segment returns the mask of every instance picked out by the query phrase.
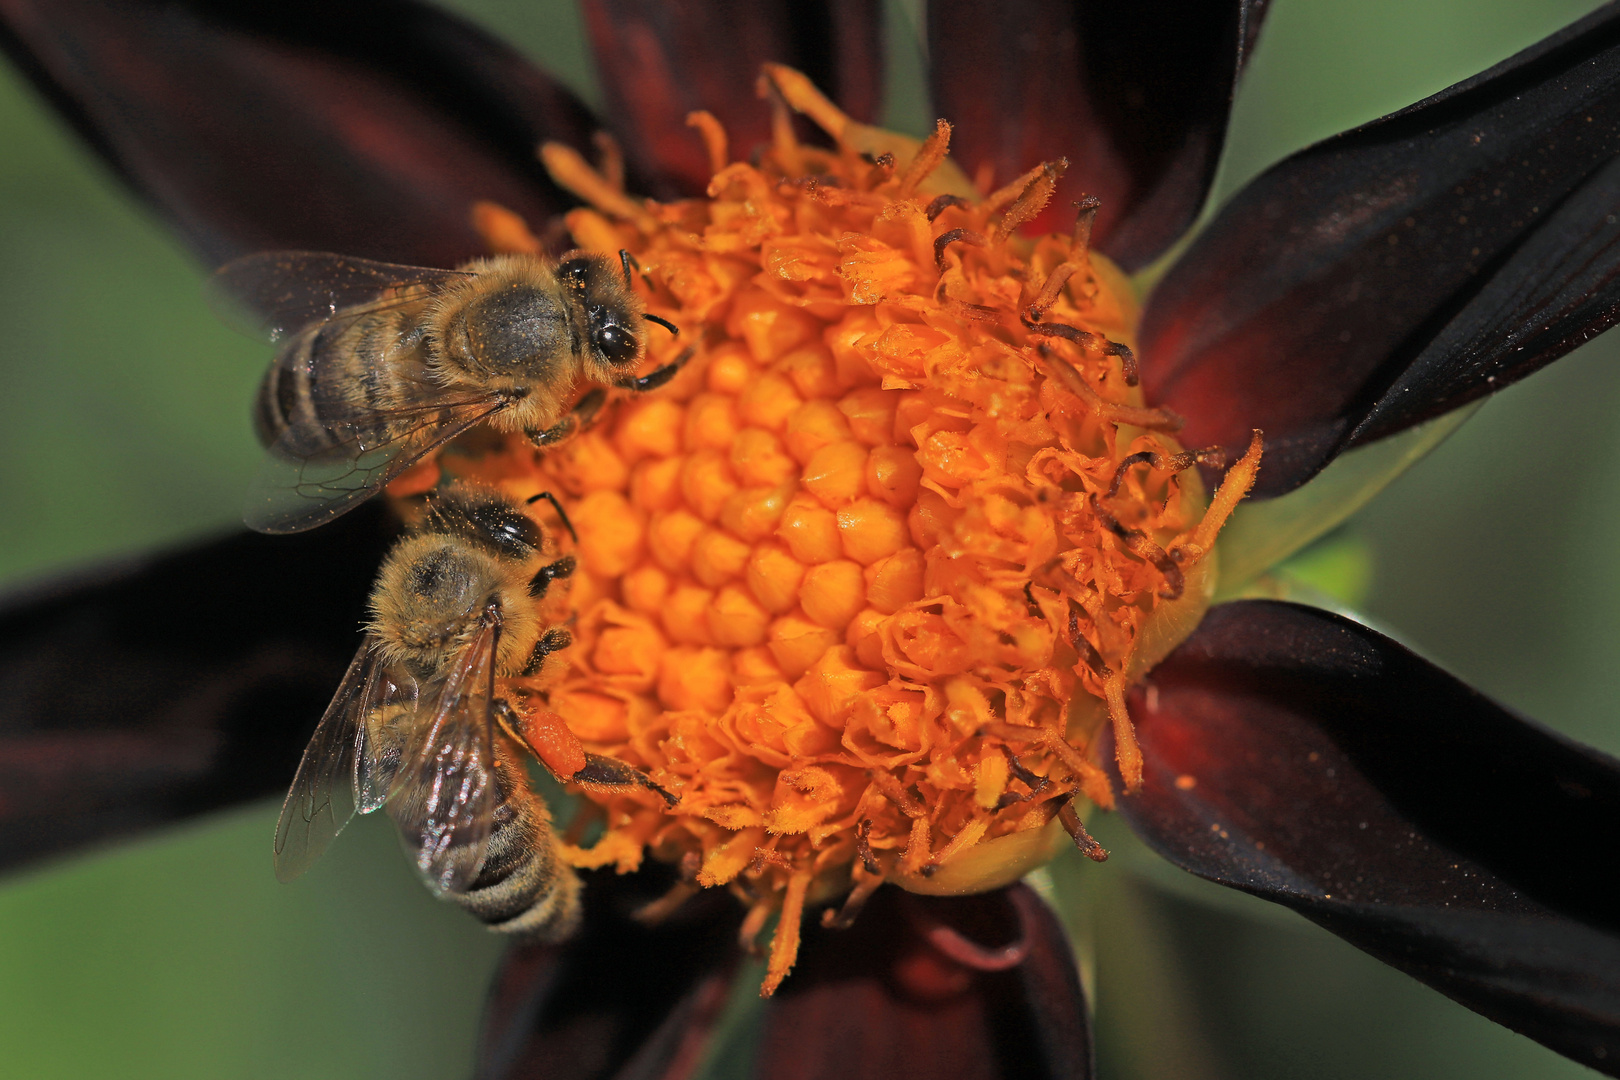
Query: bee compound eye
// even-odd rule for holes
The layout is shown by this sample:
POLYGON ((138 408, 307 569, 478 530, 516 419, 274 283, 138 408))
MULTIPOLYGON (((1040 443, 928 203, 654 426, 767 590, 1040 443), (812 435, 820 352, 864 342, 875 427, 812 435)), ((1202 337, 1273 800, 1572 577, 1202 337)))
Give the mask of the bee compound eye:
POLYGON ((609 324, 596 329, 594 336, 594 342, 597 349, 608 362, 615 364, 627 363, 635 358, 638 346, 636 337, 624 327, 614 324, 609 324))
POLYGON ((558 268, 558 275, 566 283, 577 286, 584 286, 589 275, 589 265, 587 261, 579 258, 574 258, 561 263, 558 268))

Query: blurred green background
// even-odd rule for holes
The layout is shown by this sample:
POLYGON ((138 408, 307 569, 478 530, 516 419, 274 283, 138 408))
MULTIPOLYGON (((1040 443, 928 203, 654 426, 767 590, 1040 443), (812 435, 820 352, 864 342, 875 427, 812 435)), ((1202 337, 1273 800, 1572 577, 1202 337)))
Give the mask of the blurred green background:
MULTIPOLYGON (((361 821, 305 880, 280 887, 270 873, 269 840, 276 809, 268 802, 134 844, 41 867, 0 884, 0 1074, 33 1077, 455 1077, 467 1073, 478 1007, 499 943, 417 886, 382 821, 361 821)), ((9 69, 0 70, 0 461, 0 584, 12 585, 98 559, 229 530, 256 456, 245 415, 266 350, 221 328, 199 302, 200 271, 49 116, 9 69)), ((1491 401, 1467 427, 1295 568, 1313 581, 1356 594, 1371 619, 1504 702, 1613 753, 1620 750, 1620 570, 1611 558, 1620 517, 1620 340, 1609 336, 1491 401)), ((1059 864, 1053 874, 1087 900, 1102 1073, 1108 1080, 1295 1077, 1554 1078, 1591 1074, 1424 989, 1282 910, 1193 880, 1148 855, 1113 821, 1097 827, 1116 857, 1103 868, 1059 864)), ((1591 0, 1276 0, 1240 97, 1217 194, 1227 194, 1286 152, 1415 100, 1490 65, 1595 7, 1591 0)), ((453 6, 512 40, 596 100, 577 19, 567 3, 459 0, 453 6)), ((891 2, 896 77, 889 93, 891 123, 916 130, 929 118, 915 88, 917 3, 891 2)))

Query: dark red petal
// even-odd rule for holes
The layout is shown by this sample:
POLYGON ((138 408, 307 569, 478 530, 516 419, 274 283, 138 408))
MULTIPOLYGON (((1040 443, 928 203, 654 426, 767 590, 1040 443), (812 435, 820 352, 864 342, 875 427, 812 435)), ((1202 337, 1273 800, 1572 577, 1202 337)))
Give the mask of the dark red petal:
POLYGON ((769 1006, 755 1075, 762 1080, 890 1080, 939 1077, 966 1080, 1001 1078, 1084 1078, 1092 1076, 1092 1053, 1085 1002, 1070 947, 1055 914, 1025 885, 963 899, 912 896, 886 886, 877 892, 849 930, 827 930, 808 922, 798 964, 769 1006))
POLYGON ((724 890, 710 890, 693 898, 662 923, 648 928, 630 917, 636 908, 657 898, 674 880, 665 868, 654 866, 626 878, 605 870, 587 875, 584 927, 571 941, 555 946, 519 946, 510 950, 486 1006, 477 1080, 671 1080, 691 1074, 726 1001, 739 955, 737 932, 743 914, 741 906, 724 890))
POLYGON ((755 91, 762 63, 781 62, 802 70, 857 120, 871 121, 881 101, 883 76, 882 5, 874 0, 831 0, 815 3, 798 0, 584 0, 582 5, 614 128, 625 140, 629 159, 649 180, 651 193, 665 197, 701 193, 711 175, 704 145, 684 121, 691 110, 709 110, 726 126, 733 159, 746 159, 752 147, 769 139, 770 113, 755 91))
POLYGON ((1163 0, 1093 3, 1028 0, 991 4, 976 0, 934 0, 927 6, 933 100, 940 115, 956 124, 950 152, 972 175, 983 165, 993 166, 995 183, 1004 183, 1043 160, 1066 156, 1070 167, 1041 226, 1066 229, 1074 220, 1072 203, 1088 193, 1103 200, 1093 234, 1102 249, 1128 269, 1137 269, 1164 251, 1191 225, 1206 197, 1221 151, 1237 76, 1267 6, 1250 0, 1163 0))
POLYGON ((468 221, 474 200, 492 199, 524 215, 537 229, 570 201, 549 180, 533 154, 541 139, 558 139, 588 148, 592 122, 577 100, 513 51, 461 20, 408 0, 363 0, 334 4, 300 0, 258 3, 83 0, 0 0, 0 44, 90 143, 211 264, 256 250, 280 248, 330 250, 403 263, 449 266, 486 251, 468 221))
POLYGON ((1488 1017, 1609 1075, 1620 1075, 1620 868, 1614 854, 1620 827, 1620 763, 1519 718, 1387 638, 1337 615, 1289 604, 1251 600, 1215 607, 1188 640, 1153 672, 1149 686, 1130 702, 1146 763, 1144 789, 1119 803, 1126 820, 1161 854, 1193 873, 1289 906, 1338 935, 1488 1017))
POLYGON ((1275 496, 1301 484, 1341 450, 1409 427, 1522 378, 1610 326, 1620 312, 1620 163, 1620 10, 1611 5, 1500 65, 1412 107, 1304 150, 1266 172, 1237 195, 1158 287, 1144 316, 1142 378, 1150 398, 1188 418, 1182 437, 1190 445, 1245 445, 1252 427, 1264 429, 1269 444, 1256 493, 1275 496))
POLYGON ((389 539, 381 509, 368 507, 323 530, 285 539, 243 534, 195 548, 80 576, 76 581, 13 598, 0 611, 0 866, 7 866, 286 790, 307 739, 356 648, 366 589, 389 539))

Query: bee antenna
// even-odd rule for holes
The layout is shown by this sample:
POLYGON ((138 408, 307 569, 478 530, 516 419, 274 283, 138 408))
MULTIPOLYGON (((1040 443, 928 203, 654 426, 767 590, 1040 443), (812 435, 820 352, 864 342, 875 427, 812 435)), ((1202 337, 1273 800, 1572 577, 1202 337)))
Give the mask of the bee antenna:
POLYGON ((542 499, 549 501, 557 513, 563 525, 577 545, 579 537, 567 514, 555 496, 549 490, 530 497, 526 500, 526 505, 531 505, 542 499))
POLYGON ((623 270, 625 284, 627 288, 632 287, 632 267, 640 271, 640 264, 628 250, 621 248, 619 253, 623 270))
POLYGON ((677 326, 662 317, 650 314, 644 314, 643 318, 647 321, 654 323, 663 327, 669 331, 674 336, 678 336, 679 330, 677 326))

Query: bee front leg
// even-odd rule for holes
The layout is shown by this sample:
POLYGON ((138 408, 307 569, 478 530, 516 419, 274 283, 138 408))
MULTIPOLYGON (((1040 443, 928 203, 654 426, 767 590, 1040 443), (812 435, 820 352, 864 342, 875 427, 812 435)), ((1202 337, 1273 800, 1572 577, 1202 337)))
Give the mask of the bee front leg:
POLYGON ((551 581, 568 578, 576 571, 576 562, 572 556, 565 556, 541 568, 531 578, 528 591, 532 597, 539 598, 546 596, 551 581))
POLYGON ((501 727, 521 746, 525 746, 560 780, 566 781, 587 767, 589 756, 578 739, 559 715, 546 708, 531 703, 522 713, 501 698, 493 701, 492 710, 501 727))
POLYGON ((581 398, 569 412, 550 428, 540 430, 530 429, 525 431, 525 435, 538 447, 544 449, 565 441, 589 427, 597 418, 606 400, 605 392, 599 388, 593 388, 581 398))
POLYGON ((572 644, 572 636, 568 630, 558 627, 554 627, 543 634, 531 653, 526 665, 519 674, 524 677, 532 676, 540 670, 549 655, 567 648, 572 644))
POLYGON ((694 354, 694 348, 688 347, 674 360, 640 377, 626 377, 613 381, 616 387, 640 393, 656 389, 668 383, 694 354))

